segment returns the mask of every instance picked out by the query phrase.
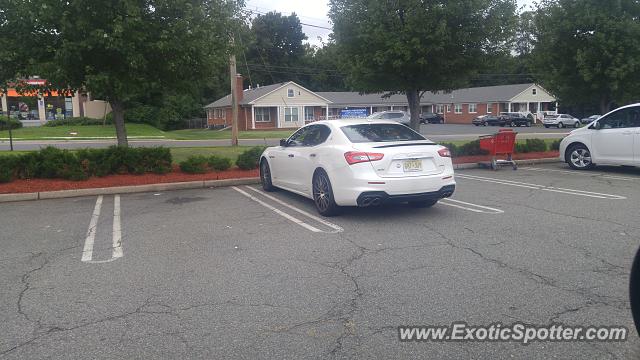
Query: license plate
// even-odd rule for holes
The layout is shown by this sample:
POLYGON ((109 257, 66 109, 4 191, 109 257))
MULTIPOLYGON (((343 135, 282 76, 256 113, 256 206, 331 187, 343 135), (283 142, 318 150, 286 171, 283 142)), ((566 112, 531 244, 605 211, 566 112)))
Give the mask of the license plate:
POLYGON ((422 171, 422 160, 405 160, 403 166, 405 172, 413 172, 422 171))

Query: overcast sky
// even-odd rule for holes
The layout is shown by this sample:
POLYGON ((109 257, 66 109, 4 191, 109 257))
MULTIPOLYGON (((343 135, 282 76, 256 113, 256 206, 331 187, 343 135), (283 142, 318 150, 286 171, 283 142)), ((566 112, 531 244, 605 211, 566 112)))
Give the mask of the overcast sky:
MULTIPOLYGON (((296 0, 246 0, 246 8, 260 12, 266 12, 274 10, 287 15, 293 12, 297 14, 302 23, 312 25, 331 28, 327 15, 328 11, 328 0, 308 0, 304 1, 296 0)), ((317 46, 322 42, 317 38, 319 37, 326 41, 328 34, 332 31, 305 25, 303 25, 303 30, 308 38, 308 42, 317 46)), ((533 0, 517 0, 519 6, 527 6, 533 3, 533 0)))

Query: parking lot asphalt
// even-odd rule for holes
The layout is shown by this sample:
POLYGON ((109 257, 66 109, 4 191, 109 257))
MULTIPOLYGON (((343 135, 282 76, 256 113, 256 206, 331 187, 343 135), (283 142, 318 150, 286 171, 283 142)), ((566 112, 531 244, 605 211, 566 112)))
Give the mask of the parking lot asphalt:
POLYGON ((265 194, 256 186, 249 186, 0 204, 0 286, 0 358, 223 358, 256 359, 350 358, 571 359, 637 359, 640 355, 640 342, 633 327, 628 300, 628 274, 640 237, 637 203, 640 198, 640 169, 608 168, 575 173, 560 163, 512 170, 457 170, 458 187, 453 197, 425 210, 401 206, 344 210, 340 217, 319 218, 309 200, 281 191, 265 194), (401 343, 398 339, 398 325, 445 325, 462 321, 476 325, 520 322, 543 325, 559 322, 568 325, 622 325, 630 329, 630 339, 624 342, 541 342, 529 344, 488 342, 401 343))
MULTIPOLYGON (((483 135, 495 133, 500 127, 489 126, 485 127, 459 124, 426 124, 421 126, 421 133, 434 141, 451 141, 474 140, 483 135)), ((32 141, 14 141, 14 150, 37 150, 43 147, 52 146, 64 149, 105 148, 116 144, 116 139, 111 140, 54 140, 32 141)), ((163 139, 149 140, 141 140, 129 139, 129 145, 135 147, 155 147, 159 146, 174 147, 197 147, 230 146, 230 140, 167 140, 163 139)), ((514 129, 519 133, 518 138, 522 139, 531 138, 561 138, 567 135, 571 129, 558 129, 552 128, 548 129, 539 127, 518 127, 514 129)), ((278 145, 280 139, 270 139, 239 139, 240 145, 249 146, 265 145, 272 146, 278 145)), ((9 141, 0 139, 0 151, 11 149, 9 141)))

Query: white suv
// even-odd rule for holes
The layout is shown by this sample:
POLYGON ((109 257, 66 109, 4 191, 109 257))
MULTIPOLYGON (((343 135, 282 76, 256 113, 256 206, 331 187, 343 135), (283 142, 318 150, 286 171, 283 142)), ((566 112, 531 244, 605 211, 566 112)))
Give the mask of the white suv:
POLYGON ((573 131, 560 142, 560 159, 568 163, 573 169, 589 169, 596 165, 617 165, 640 166, 640 103, 622 107, 606 114, 588 126, 573 131))
POLYGON ((372 119, 385 120, 390 120, 398 122, 405 125, 409 126, 411 122, 410 114, 404 111, 396 110, 388 110, 390 111, 385 111, 372 114, 368 118, 372 119))
POLYGON ((565 114, 558 114, 554 115, 547 115, 543 120, 543 124, 546 129, 552 126, 556 127, 561 128, 572 126, 576 128, 580 127, 581 121, 571 115, 565 114))

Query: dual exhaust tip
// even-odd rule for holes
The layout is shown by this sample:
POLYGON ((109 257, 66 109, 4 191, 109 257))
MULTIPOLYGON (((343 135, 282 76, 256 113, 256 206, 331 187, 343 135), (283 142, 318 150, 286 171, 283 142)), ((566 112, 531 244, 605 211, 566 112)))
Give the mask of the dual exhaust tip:
POLYGON ((360 206, 365 207, 373 206, 377 206, 381 205, 382 201, 382 197, 372 196, 371 197, 367 197, 363 198, 362 202, 360 206))

